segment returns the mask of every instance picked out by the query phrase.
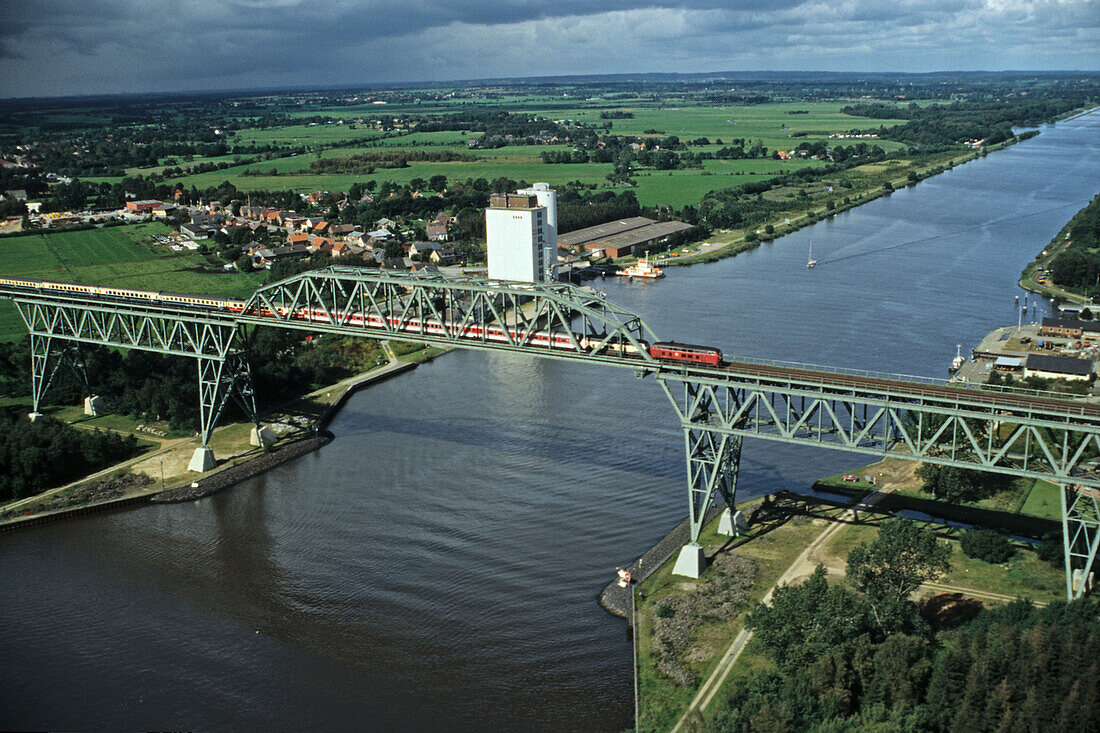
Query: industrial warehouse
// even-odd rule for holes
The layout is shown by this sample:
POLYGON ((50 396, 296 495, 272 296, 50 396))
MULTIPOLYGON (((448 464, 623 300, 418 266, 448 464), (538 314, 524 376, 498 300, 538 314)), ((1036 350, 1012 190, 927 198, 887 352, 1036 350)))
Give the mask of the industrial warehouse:
POLYGON ((691 225, 678 221, 657 221, 644 217, 632 217, 569 232, 558 236, 558 247, 576 252, 587 251, 596 255, 616 258, 631 254, 636 247, 652 245, 677 232, 692 229, 691 225))

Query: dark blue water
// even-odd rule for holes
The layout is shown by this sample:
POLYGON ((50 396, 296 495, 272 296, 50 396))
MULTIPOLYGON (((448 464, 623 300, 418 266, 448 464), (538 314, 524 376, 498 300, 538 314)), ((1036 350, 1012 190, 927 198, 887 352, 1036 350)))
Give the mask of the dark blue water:
MULTIPOLYGON (((357 395, 331 426, 338 438, 323 450, 224 493, 192 504, 142 508, 0 536, 0 656, 0 728, 362 730, 622 730, 633 717, 630 644, 624 623, 600 611, 594 598, 618 565, 640 554, 685 514, 682 438, 657 385, 622 371, 509 355, 457 352, 357 395)), ((727 353, 942 378, 959 342, 967 349, 992 328, 1013 322, 1018 272, 1100 188, 1100 113, 1044 129, 1038 137, 727 261, 674 271, 659 283, 605 282, 608 298, 641 312, 661 337, 720 345, 727 353), (804 268, 811 236, 818 268, 804 268)), ((741 496, 807 487, 815 478, 861 464, 856 456, 747 440, 742 457, 741 496)))

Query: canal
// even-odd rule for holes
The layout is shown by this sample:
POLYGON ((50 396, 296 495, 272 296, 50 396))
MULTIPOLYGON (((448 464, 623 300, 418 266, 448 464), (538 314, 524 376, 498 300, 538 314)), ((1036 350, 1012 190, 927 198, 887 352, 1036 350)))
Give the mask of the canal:
MULTIPOLYGON (((620 565, 640 554, 685 515, 682 438, 657 386, 628 372, 510 355, 456 352, 356 395, 332 425, 337 440, 316 453, 204 501, 99 515, 1 536, 0 728, 359 730, 623 730, 633 711, 629 636, 624 624, 596 606, 596 594, 620 565)), ((1042 135, 727 261, 671 271, 663 282, 597 282, 612 300, 641 311, 661 337, 720 346, 729 354, 943 377, 958 342, 966 349, 993 327, 1013 322, 1017 274, 1073 214, 1100 190, 1100 112, 1043 129, 1042 135), (811 238, 818 267, 804 267, 811 238)), ((746 440, 742 461, 741 496, 807 488, 816 477, 859 465, 859 457, 746 440)))

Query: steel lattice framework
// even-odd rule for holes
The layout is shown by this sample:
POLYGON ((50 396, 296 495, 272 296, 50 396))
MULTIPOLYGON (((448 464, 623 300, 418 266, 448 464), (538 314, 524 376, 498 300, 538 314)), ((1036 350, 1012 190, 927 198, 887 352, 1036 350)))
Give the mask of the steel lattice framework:
POLYGON ((259 425, 241 329, 231 314, 199 309, 167 306, 155 303, 120 303, 117 299, 60 291, 41 291, 32 295, 24 290, 0 285, 0 297, 11 297, 30 334, 32 355, 32 412, 37 415, 43 395, 60 367, 66 363, 75 370, 87 395, 88 382, 78 344, 91 344, 141 350, 197 359, 198 367, 202 446, 209 451, 209 439, 229 398, 233 396, 255 425, 259 425))
POLYGON ((654 364, 644 344, 657 337, 639 315, 605 300, 588 289, 565 284, 522 283, 418 272, 369 271, 357 268, 335 266, 302 274, 257 290, 238 318, 239 322, 271 325, 275 321, 290 328, 383 338, 400 338, 437 345, 517 351, 567 359, 582 359, 622 366, 625 354, 644 364, 654 364), (568 340, 567 348, 539 336, 550 332, 568 340), (304 309, 313 312, 309 321, 294 316, 304 309), (380 317, 374 325, 364 322, 363 315, 380 317))
POLYGON ((692 544, 698 537, 705 511, 718 495, 734 508, 742 440, 748 437, 909 459, 1053 481, 1061 486, 1068 595, 1071 599, 1084 593, 1100 543, 1100 471, 1100 406, 1059 399, 1049 395, 945 386, 942 382, 739 360, 717 367, 669 364, 652 359, 646 346, 657 337, 639 315, 571 285, 500 282, 422 272, 416 274, 334 267, 302 274, 257 290, 247 302, 218 309, 0 284, 0 296, 14 299, 31 335, 34 410, 62 362, 81 371, 80 343, 133 348, 198 359, 204 447, 229 397, 236 398, 255 423, 256 411, 242 330, 247 326, 268 326, 378 338, 397 338, 436 345, 509 351, 630 368, 640 376, 654 374, 678 415, 684 434, 692 544))
POLYGON ((811 371, 806 367, 734 361, 721 369, 659 367, 655 374, 679 418, 685 434, 691 537, 696 542, 706 510, 718 495, 734 506, 737 468, 743 437, 825 447, 1051 481, 1061 486, 1063 532, 1066 545, 1067 594, 1074 599, 1084 592, 1100 543, 1100 410, 1096 405, 1053 399, 1048 395, 1006 391, 998 392, 906 378, 889 379, 853 373, 811 371))

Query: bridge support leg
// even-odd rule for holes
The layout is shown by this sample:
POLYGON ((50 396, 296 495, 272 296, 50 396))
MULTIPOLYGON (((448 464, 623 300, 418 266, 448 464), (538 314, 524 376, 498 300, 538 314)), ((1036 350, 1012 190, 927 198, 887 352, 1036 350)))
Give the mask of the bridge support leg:
POLYGON ((234 352, 222 358, 199 357, 198 361, 201 432, 202 445, 195 452, 189 464, 189 471, 206 472, 217 464, 209 440, 230 396, 234 399, 254 424, 253 431, 261 441, 270 431, 259 424, 255 403, 250 369, 246 355, 242 352, 234 352))
POLYGON ((1100 490, 1072 485, 1061 485, 1060 489, 1067 590, 1067 597, 1071 601, 1081 597, 1091 589, 1094 565, 1100 542, 1100 490))
POLYGON ((32 422, 41 415, 39 411, 41 401, 53 378, 61 362, 58 350, 50 337, 37 335, 32 333, 30 337, 31 343, 31 355, 32 411, 29 415, 32 422))
MULTIPOLYGON (((716 493, 720 493, 727 504, 727 515, 735 506, 735 495, 742 440, 740 436, 714 432, 697 426, 685 427, 685 442, 688 478, 688 493, 690 540, 681 550, 673 570, 673 574, 697 578, 705 567, 705 556, 698 540, 707 512, 714 500, 716 493)), ((732 533, 735 518, 728 517, 732 533)))
POLYGON ((79 344, 59 342, 53 337, 30 333, 31 348, 32 412, 28 415, 32 421, 41 415, 39 410, 44 396, 61 366, 66 363, 72 370, 79 382, 86 401, 91 397, 88 377, 79 344))

